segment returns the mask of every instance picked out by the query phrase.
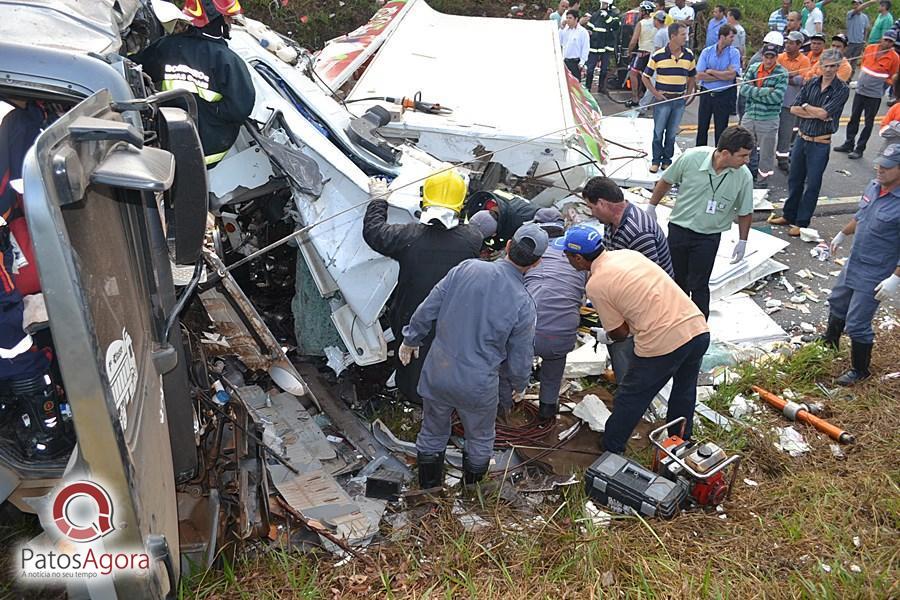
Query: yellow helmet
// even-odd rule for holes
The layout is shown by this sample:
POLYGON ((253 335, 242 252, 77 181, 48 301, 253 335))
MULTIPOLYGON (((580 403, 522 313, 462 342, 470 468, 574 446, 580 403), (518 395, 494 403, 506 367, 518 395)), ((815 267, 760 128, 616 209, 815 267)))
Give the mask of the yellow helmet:
POLYGON ((465 180, 461 174, 454 170, 447 170, 428 177, 424 182, 421 191, 422 198, 421 207, 425 209, 432 206, 447 208, 458 213, 462 208, 465 199, 467 186, 465 180))

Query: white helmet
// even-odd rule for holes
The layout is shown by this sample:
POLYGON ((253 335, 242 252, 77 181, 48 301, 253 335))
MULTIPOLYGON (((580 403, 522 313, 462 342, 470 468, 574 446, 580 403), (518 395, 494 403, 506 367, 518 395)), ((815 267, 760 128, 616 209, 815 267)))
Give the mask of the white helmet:
POLYGON ((777 31, 771 31, 764 36, 763 44, 773 44, 783 48, 784 44, 784 38, 783 34, 777 31))

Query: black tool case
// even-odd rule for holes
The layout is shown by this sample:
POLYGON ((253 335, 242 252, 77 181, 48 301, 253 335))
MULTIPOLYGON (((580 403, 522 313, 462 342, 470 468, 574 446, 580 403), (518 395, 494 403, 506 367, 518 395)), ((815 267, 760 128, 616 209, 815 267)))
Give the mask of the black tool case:
POLYGON ((645 516, 669 519, 677 514, 688 495, 688 489, 683 481, 674 482, 645 468, 637 463, 611 452, 606 452, 585 471, 586 492, 589 496, 618 513, 629 514, 633 511, 645 516))

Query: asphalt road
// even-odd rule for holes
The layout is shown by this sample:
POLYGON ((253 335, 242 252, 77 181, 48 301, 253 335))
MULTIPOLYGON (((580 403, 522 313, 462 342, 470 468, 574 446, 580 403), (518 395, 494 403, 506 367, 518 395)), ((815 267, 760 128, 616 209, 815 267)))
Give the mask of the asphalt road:
MULTIPOLYGON (((787 228, 773 227, 764 222, 769 212, 756 212, 753 227, 789 241, 790 246, 773 258, 789 266, 783 276, 793 288, 793 292, 781 284, 777 275, 756 291, 754 298, 760 306, 765 308, 767 300, 773 299, 790 304, 791 297, 800 295, 803 283, 818 300, 808 299, 795 309, 784 307, 772 313, 771 317, 791 335, 802 335, 801 323, 809 323, 819 331, 823 330, 828 316, 827 297, 842 266, 830 260, 824 263, 810 255, 810 251, 815 245, 787 235, 787 228), (814 275, 809 279, 797 275, 805 271, 813 272, 826 277, 814 275)), ((846 154, 832 152, 824 177, 820 200, 811 227, 817 229, 824 240, 830 241, 855 213, 861 192, 874 176, 873 160, 882 144, 876 129, 870 141, 868 150, 862 159, 850 160, 846 154)), ((697 102, 693 102, 686 110, 677 142, 683 150, 695 146, 697 102)), ((770 180, 769 200, 774 203, 778 212, 787 194, 787 175, 777 170, 770 180)), ((900 299, 895 298, 881 306, 875 320, 876 326, 894 319, 900 327, 900 299)), ((624 106, 617 104, 604 96, 596 96, 604 115, 611 115, 624 110, 624 106)), ((844 127, 851 108, 853 91, 845 107, 842 127, 835 135, 836 145, 844 141, 844 127)), ((853 238, 847 240, 836 258, 846 258, 853 238)), ((887 110, 887 104, 883 101, 876 124, 887 110)), ((708 139, 713 140, 711 128, 708 139)))

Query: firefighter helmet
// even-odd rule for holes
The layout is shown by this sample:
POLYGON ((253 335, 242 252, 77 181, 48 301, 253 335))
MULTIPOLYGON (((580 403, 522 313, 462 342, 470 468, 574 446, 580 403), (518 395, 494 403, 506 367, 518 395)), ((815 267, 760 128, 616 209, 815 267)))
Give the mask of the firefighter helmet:
POLYGON ((244 13, 239 0, 186 0, 183 11, 190 19, 193 26, 200 28, 204 27, 217 18, 221 16, 233 16, 244 13))
POLYGON ((425 209, 432 207, 440 207, 449 209, 457 213, 462 209, 466 194, 466 182, 462 175, 455 170, 451 169, 438 173, 427 178, 422 187, 422 198, 421 207, 425 209))

